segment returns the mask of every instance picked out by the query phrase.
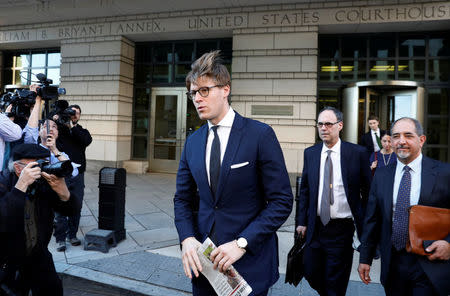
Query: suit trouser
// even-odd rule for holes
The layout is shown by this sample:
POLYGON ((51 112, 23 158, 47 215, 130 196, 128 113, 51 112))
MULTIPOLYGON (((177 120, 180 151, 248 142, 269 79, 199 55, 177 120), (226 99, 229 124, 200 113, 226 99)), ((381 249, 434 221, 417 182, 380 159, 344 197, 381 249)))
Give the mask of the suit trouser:
POLYGON ((318 217, 315 223, 315 227, 313 237, 311 243, 305 247, 303 257, 304 269, 305 277, 308 281, 311 287, 317 291, 320 295, 325 296, 338 295, 345 296, 351 271, 353 254, 353 250, 352 245, 354 229, 354 224, 352 219, 332 219, 325 227, 318 217))
POLYGON ((432 296, 437 295, 430 281, 417 260, 417 256, 409 253, 405 250, 397 251, 392 247, 388 282, 384 287, 387 296, 432 296))
POLYGON ((77 213, 72 216, 64 216, 57 212, 55 214, 55 228, 54 235, 57 242, 61 241, 65 241, 66 237, 70 239, 75 238, 78 230, 81 215, 81 211, 84 194, 85 183, 84 182, 84 173, 82 173, 68 180, 72 186, 74 192, 77 199, 76 202, 77 209, 77 213))
MULTIPOLYGON (((199 277, 197 278, 194 277, 192 281, 193 292, 193 296, 212 296, 217 295, 212 287, 209 283, 207 279, 200 273, 199 277)), ((266 296, 268 292, 269 291, 265 291, 257 294, 252 293, 248 296, 266 296)))

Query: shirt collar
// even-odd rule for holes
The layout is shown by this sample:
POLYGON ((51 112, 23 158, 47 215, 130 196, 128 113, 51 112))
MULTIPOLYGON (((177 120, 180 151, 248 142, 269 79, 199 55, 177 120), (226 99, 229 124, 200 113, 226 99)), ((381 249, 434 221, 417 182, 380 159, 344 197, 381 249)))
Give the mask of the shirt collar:
MULTIPOLYGON (((421 166, 423 156, 421 152, 420 155, 418 157, 408 164, 407 165, 408 166, 410 167, 413 172, 419 172, 419 170, 421 166)), ((397 166, 398 170, 403 171, 403 169, 406 165, 402 163, 401 160, 400 162, 397 156, 397 166)))
MULTIPOLYGON (((216 125, 221 126, 222 126, 231 128, 235 117, 235 112, 232 108, 231 106, 230 106, 228 111, 224 118, 216 125)), ((209 120, 207 121, 208 125, 208 129, 210 130, 212 126, 214 126, 209 120)))
POLYGON ((379 134, 379 129, 380 131, 379 127, 377 130, 371 130, 372 134, 374 133, 379 134))
POLYGON ((340 138, 339 138, 337 143, 331 148, 328 148, 325 144, 324 142, 323 144, 321 153, 327 153, 328 150, 332 150, 334 152, 338 153, 340 152, 341 142, 340 138))

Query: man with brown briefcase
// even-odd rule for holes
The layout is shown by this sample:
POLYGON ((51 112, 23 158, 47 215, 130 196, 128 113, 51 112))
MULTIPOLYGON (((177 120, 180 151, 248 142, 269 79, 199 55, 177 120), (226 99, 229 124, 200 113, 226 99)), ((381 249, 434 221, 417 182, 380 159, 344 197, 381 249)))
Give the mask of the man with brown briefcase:
MULTIPOLYGON (((420 205, 443 209, 450 209, 450 165, 423 156, 421 151, 426 139, 421 124, 414 118, 400 118, 393 123, 391 130, 393 147, 397 157, 397 162, 377 170, 372 183, 365 219, 361 241, 360 262, 358 269, 361 280, 367 284, 371 281, 369 274, 370 268, 377 244, 380 243, 381 259, 381 280, 387 295, 450 295, 450 237, 448 233, 443 237, 424 241, 422 248, 427 255, 419 255, 411 252, 409 232, 409 216, 410 206, 420 205)), ((433 226, 428 231, 433 232, 433 226)))

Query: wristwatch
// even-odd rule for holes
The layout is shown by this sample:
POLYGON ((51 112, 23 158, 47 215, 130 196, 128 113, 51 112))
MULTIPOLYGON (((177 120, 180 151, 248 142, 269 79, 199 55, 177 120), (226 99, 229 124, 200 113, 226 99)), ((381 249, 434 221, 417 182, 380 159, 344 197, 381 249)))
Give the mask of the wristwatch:
POLYGON ((236 241, 237 246, 241 249, 246 250, 248 244, 247 240, 243 237, 239 237, 236 241))
POLYGON ((62 152, 59 152, 55 154, 55 158, 56 156, 57 158, 61 156, 62 156, 62 152))

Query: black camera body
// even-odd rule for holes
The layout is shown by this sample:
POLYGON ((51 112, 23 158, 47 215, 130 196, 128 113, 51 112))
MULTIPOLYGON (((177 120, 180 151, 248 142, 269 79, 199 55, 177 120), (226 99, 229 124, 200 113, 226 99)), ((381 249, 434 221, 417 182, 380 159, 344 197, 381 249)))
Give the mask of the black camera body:
POLYGON ((66 94, 66 89, 64 88, 59 88, 50 84, 54 83, 53 82, 52 80, 47 78, 45 74, 41 73, 40 73, 36 75, 36 76, 40 83, 39 87, 37 90, 37 95, 41 97, 42 99, 47 100, 57 100, 60 94, 66 94))
POLYGON ((54 175, 58 177, 67 177, 71 176, 73 171, 73 167, 71 161, 69 160, 61 161, 56 163, 50 164, 49 160, 40 159, 36 161, 39 164, 34 167, 38 166, 39 167, 40 167, 42 172, 46 172, 46 173, 54 175))
POLYGON ((8 106, 12 105, 11 111, 7 116, 11 117, 15 117, 15 122, 20 121, 27 120, 30 114, 30 110, 31 106, 35 104, 36 93, 28 90, 23 89, 21 90, 16 90, 13 92, 9 92, 3 95, 0 100, 0 110, 5 111, 8 107, 8 106))
POLYGON ((71 117, 72 116, 76 114, 76 111, 71 108, 69 108, 69 104, 68 101, 64 100, 59 100, 52 104, 52 108, 53 108, 52 114, 58 115, 58 119, 56 121, 57 124, 66 125, 70 123, 71 117))

